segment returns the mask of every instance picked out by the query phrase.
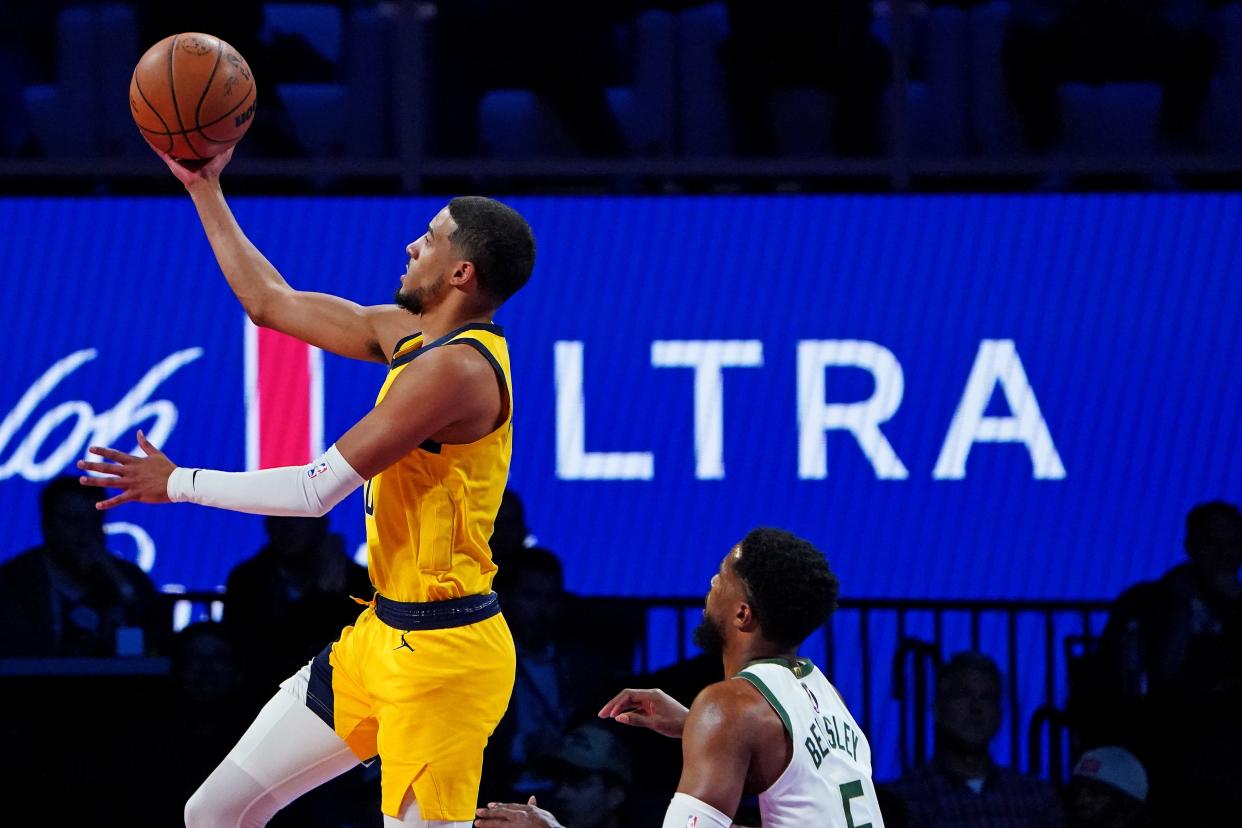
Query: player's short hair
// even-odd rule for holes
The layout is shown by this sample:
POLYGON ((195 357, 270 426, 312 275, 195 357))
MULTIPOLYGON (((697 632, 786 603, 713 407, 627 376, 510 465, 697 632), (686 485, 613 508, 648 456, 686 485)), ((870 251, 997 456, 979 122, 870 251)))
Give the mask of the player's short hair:
POLYGON ((973 671, 983 674, 993 681, 999 691, 1003 688, 1003 683, 1001 671, 995 660, 984 653, 976 651, 961 651, 951 656, 947 662, 939 668, 936 678, 937 692, 944 686, 947 681, 966 671, 973 671))
POLYGON ((735 560, 734 571, 746 586, 753 612, 766 639, 781 646, 797 646, 824 623, 835 609, 839 583, 823 554, 809 542, 786 531, 772 528, 756 528, 741 541, 741 555, 735 560))
POLYGON ((447 207, 457 227, 448 239, 463 257, 473 263, 480 288, 499 305, 509 298, 529 280, 535 260, 535 241, 530 226, 516 210, 496 200, 478 196, 460 196, 452 199, 447 207))
POLYGON ((41 516, 45 521, 54 516, 58 507, 69 498, 77 498, 93 503, 106 499, 106 494, 103 489, 83 486, 76 477, 64 475, 56 477, 41 490, 39 497, 39 505, 41 516))

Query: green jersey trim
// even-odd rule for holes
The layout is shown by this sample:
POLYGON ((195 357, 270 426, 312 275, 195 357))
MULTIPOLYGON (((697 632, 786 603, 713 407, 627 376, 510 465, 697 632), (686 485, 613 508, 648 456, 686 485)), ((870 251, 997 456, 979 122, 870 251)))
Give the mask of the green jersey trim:
POLYGON ((785 728, 792 738, 793 734, 791 720, 787 712, 773 693, 759 677, 744 670, 738 673, 737 677, 749 682, 761 693, 769 704, 778 714, 782 721, 785 728))

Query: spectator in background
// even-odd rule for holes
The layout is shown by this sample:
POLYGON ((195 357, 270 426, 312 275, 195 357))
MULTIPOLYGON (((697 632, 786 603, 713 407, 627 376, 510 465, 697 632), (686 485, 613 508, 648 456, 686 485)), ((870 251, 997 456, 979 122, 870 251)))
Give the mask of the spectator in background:
POLYGON ((624 808, 631 781, 631 763, 628 751, 615 733, 598 724, 584 724, 569 732, 558 750, 541 763, 553 784, 553 792, 545 802, 555 813, 543 809, 533 796, 524 808, 502 806, 498 809, 481 810, 475 823, 479 828, 495 825, 561 826, 558 818, 573 828, 619 828, 624 825, 655 823, 636 821, 631 814, 627 820, 624 808))
POLYGON ((478 146, 478 107, 485 91, 498 88, 530 88, 559 115, 576 139, 583 154, 590 156, 620 156, 626 151, 621 129, 607 101, 606 88, 619 82, 624 72, 614 44, 613 28, 631 4, 620 2, 581 2, 577 0, 452 0, 437 4, 435 65, 442 70, 433 83, 436 95, 436 154, 451 156, 471 155, 486 149, 478 146))
POLYGON ((733 130, 738 154, 745 156, 771 156, 777 147, 769 108, 773 91, 788 87, 817 87, 834 94, 837 103, 831 118, 833 152, 845 156, 875 155, 881 151, 881 109, 883 94, 890 76, 890 58, 884 45, 871 33, 872 4, 863 0, 798 0, 774 6, 765 0, 727 0, 729 32, 721 53, 726 72, 733 130))
POLYGON ((535 541, 526 521, 524 507, 519 495, 511 489, 506 488, 503 494, 502 499, 494 524, 494 531, 489 543, 494 561, 499 569, 503 569, 509 559, 516 554, 520 554, 535 541))
POLYGON ((1151 823, 1146 807, 1148 785, 1146 773, 1142 765, 1131 753, 1120 747, 1106 746, 1085 752, 1074 768, 1067 795, 1070 828, 1147 828, 1151 823))
POLYGON ((554 784, 551 803, 559 817, 575 828, 619 828, 627 823, 623 817, 631 775, 631 764, 628 750, 616 733, 598 724, 584 724, 570 731, 544 767, 554 784))
POLYGON ((508 800, 547 790, 538 778, 522 773, 529 765, 558 749, 570 723, 595 711, 615 679, 599 657, 587 648, 565 642, 562 629, 562 610, 566 599, 561 561, 548 549, 533 547, 511 556, 507 566, 499 570, 494 585, 515 641, 517 657, 515 686, 508 710, 490 740, 486 749, 481 800, 508 800))
POLYGON ((1242 613, 1242 512, 1233 504, 1215 500, 1195 506, 1187 515, 1184 542, 1187 559, 1156 581, 1140 583, 1126 590, 1114 603, 1091 666, 1090 678, 1076 701, 1076 724, 1089 742, 1115 741, 1134 751, 1151 773, 1152 805, 1156 821, 1187 819, 1187 808, 1204 808, 1203 814, 1220 813, 1219 808, 1242 809, 1242 794, 1236 781, 1242 778, 1242 761, 1235 745, 1242 736, 1242 613), (1180 751, 1169 752, 1165 737, 1150 727, 1151 717, 1177 711, 1180 751))
POLYGON ((911 771, 889 787, 903 799, 911 828, 1054 828, 1065 825, 1065 816, 1057 793, 1048 783, 996 765, 988 748, 1000 729, 1002 680, 999 668, 989 656, 975 652, 956 653, 941 669, 937 678, 934 709, 936 739, 934 756, 928 765, 911 771))
POLYGON ((166 624, 152 582, 137 565, 117 557, 107 550, 103 514, 95 505, 106 497, 102 490, 82 487, 76 477, 62 476, 51 481, 39 494, 43 543, 0 565, 0 657, 38 657, 61 656, 98 657, 159 651, 166 639, 166 624))
POLYGON ((242 697, 243 675, 238 649, 221 624, 207 621, 190 625, 176 634, 171 643, 171 678, 168 695, 152 701, 155 708, 147 718, 148 730, 137 738, 119 739, 120 766, 126 769, 125 778, 117 781, 132 788, 121 797, 132 804, 135 822, 153 825, 176 824, 181 821, 184 803, 230 748, 249 723, 251 709, 242 697), (143 767, 143 773, 134 776, 129 769, 143 767))
POLYGON ((1013 4, 1004 57, 1008 85, 1032 148, 1040 152, 1050 150, 1062 134, 1056 86, 1073 80, 1097 84, 1118 81, 1155 81, 1164 88, 1158 130, 1167 148, 1185 151, 1198 147, 1198 124, 1209 89, 1215 64, 1215 45, 1209 33, 1209 11, 1205 0, 1019 0, 1013 4))
POLYGON ((365 568, 354 563, 346 553, 343 536, 330 531, 328 516, 318 518, 268 517, 263 520, 268 542, 256 555, 236 565, 227 578, 224 622, 238 643, 251 690, 261 698, 270 694, 272 687, 317 655, 325 640, 332 640, 341 628, 352 623, 359 609, 349 596, 369 599, 374 592, 365 568))

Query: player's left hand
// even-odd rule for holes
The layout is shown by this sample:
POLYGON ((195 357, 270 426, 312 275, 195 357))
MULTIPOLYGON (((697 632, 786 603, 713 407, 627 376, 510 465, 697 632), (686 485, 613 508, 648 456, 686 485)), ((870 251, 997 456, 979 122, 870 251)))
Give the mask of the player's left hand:
POLYGON ((93 446, 89 448, 89 453, 113 462, 77 461, 79 470, 96 472, 111 476, 103 477, 81 476, 78 481, 85 486, 120 489, 121 493, 97 504, 98 509, 109 509, 126 502, 159 503, 170 502, 167 492, 167 481, 176 465, 163 453, 148 441, 140 429, 137 433, 138 444, 146 456, 142 457, 126 454, 111 448, 93 446))
POLYGON ((564 828, 551 813, 537 806, 535 797, 531 796, 526 805, 511 803, 489 803, 486 808, 481 808, 476 811, 475 825, 484 827, 505 825, 518 826, 535 826, 539 828, 564 828))

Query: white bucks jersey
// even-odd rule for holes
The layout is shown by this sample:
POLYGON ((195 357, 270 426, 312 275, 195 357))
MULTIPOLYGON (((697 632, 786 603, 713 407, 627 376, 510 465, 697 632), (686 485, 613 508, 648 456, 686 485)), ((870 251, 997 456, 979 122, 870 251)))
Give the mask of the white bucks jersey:
POLYGON ((810 660, 765 659, 750 664, 736 676, 753 684, 781 718, 792 741, 792 758, 787 768, 770 788, 758 795, 763 828, 785 828, 815 826, 830 828, 884 828, 872 779, 871 751, 867 740, 835 689, 810 660))

